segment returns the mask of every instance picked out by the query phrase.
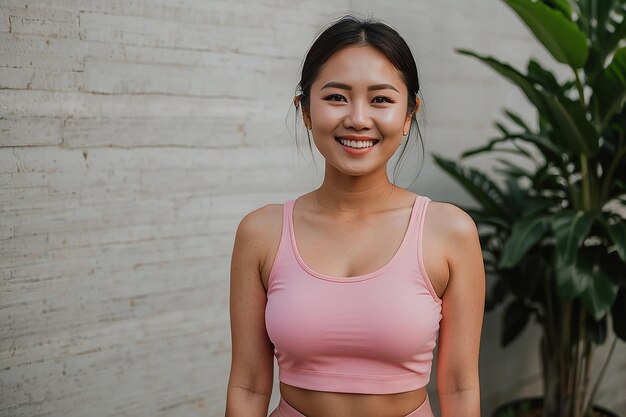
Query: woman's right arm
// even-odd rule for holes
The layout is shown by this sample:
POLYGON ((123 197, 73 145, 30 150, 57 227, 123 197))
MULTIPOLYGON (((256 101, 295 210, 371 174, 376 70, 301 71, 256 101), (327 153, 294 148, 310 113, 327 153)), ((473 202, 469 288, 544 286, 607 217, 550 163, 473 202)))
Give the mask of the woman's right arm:
POLYGON ((269 208, 263 208, 246 216, 241 222, 237 231, 232 257, 230 284, 230 309, 232 352, 231 370, 228 384, 225 417, 266 417, 273 386, 273 345, 269 339, 265 325, 266 292, 261 280, 261 273, 267 254, 267 236, 274 234, 271 228, 273 221, 267 221, 273 217, 268 212, 269 208))

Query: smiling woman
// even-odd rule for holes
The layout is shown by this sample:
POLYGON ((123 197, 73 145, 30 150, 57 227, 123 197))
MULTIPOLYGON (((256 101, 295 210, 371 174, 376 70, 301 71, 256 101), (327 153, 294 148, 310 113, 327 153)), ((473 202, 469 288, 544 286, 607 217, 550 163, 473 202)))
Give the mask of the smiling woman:
POLYGON ((463 210, 395 186, 388 178, 387 166, 394 153, 410 139, 420 105, 418 73, 408 45, 396 31, 382 23, 348 16, 334 23, 317 38, 306 57, 295 105, 325 161, 324 181, 318 189, 283 204, 268 205, 247 215, 239 225, 232 257, 230 308, 233 352, 226 407, 226 417, 266 417, 273 384, 273 357, 278 359, 281 400, 270 416, 433 417, 426 387, 430 378, 434 347, 438 343, 437 384, 442 416, 479 416, 478 353, 484 301, 484 272, 482 256, 475 224, 463 210))
POLYGON ((309 91, 309 99, 303 102, 303 112, 305 123, 310 128, 316 146, 325 158, 327 175, 333 169, 344 170, 355 175, 373 170, 386 170, 388 161, 401 144, 402 139, 410 129, 413 116, 419 105, 418 98, 413 108, 409 109, 407 100, 408 90, 402 79, 402 73, 394 67, 384 54, 374 47, 366 44, 344 48, 332 55, 321 69, 309 91), (345 158, 345 153, 356 156, 353 158, 345 158), (361 156, 368 155, 367 159, 361 156))

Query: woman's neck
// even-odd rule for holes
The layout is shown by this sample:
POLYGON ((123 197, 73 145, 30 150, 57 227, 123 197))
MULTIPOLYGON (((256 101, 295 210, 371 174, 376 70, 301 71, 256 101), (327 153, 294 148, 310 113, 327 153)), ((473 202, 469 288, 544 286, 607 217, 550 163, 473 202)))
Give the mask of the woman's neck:
POLYGON ((392 195, 396 186, 389 181, 386 170, 382 173, 373 173, 369 175, 359 176, 350 176, 342 174, 331 173, 327 168, 323 182, 319 189, 315 191, 315 196, 319 205, 326 209, 334 211, 349 213, 369 213, 381 210, 385 207, 392 195))

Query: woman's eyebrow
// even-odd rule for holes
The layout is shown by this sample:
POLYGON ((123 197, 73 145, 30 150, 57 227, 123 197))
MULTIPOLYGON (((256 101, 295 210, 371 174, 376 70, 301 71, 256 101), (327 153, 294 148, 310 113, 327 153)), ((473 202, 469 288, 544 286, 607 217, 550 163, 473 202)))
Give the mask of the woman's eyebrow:
POLYGON ((379 84, 375 85, 368 87, 368 91, 382 90, 386 89, 390 89, 400 93, 398 89, 396 89, 393 85, 387 84, 379 84))
MULTIPOLYGON (((343 83, 337 82, 329 82, 322 86, 320 90, 328 88, 337 88, 345 90, 352 90, 351 86, 343 83)), ((390 89, 395 91, 399 93, 399 90, 390 84, 379 84, 373 85, 368 87, 368 91, 382 90, 386 89, 390 89)))
POLYGON ((352 87, 346 84, 338 82, 328 82, 319 90, 322 90, 328 88, 337 88, 347 90, 352 90, 352 87))

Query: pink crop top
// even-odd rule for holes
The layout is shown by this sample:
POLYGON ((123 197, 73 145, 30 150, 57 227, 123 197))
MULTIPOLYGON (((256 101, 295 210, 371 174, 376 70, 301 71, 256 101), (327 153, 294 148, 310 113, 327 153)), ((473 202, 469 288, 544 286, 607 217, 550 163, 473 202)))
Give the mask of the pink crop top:
POLYGON ((423 387, 429 382, 432 362, 441 316, 441 300, 434 291, 423 265, 421 245, 422 227, 429 197, 418 196, 413 206, 409 225, 399 249, 390 261, 380 269, 364 275, 344 278, 327 276, 311 270, 300 257, 295 240, 292 218, 294 201, 284 202, 281 240, 269 278, 265 316, 267 332, 275 347, 274 351, 279 367, 279 380, 289 385, 312 390, 351 393, 384 394, 404 392, 423 387))

